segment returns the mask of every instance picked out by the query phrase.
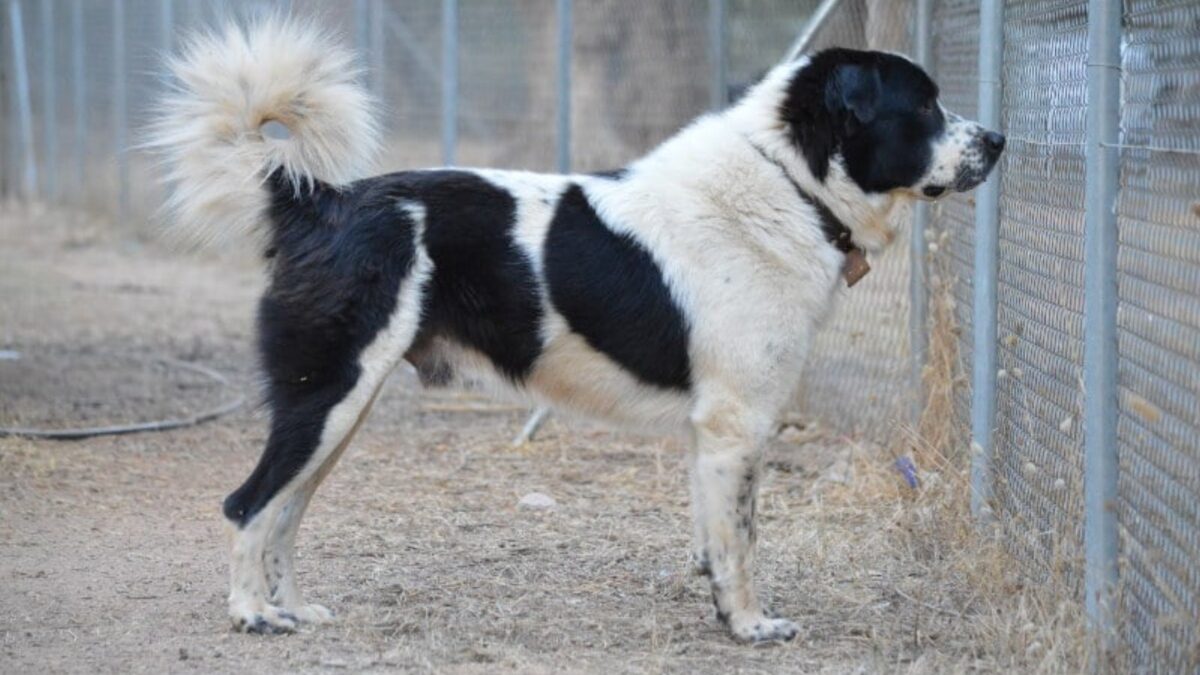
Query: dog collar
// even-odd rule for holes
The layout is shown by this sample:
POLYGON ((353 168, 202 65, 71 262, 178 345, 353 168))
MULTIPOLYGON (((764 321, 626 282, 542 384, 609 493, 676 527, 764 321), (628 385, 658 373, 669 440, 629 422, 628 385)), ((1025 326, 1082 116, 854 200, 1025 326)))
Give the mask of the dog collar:
POLYGON ((864 251, 853 242, 851 230, 826 205, 803 188, 791 175, 783 164, 771 156, 760 145, 748 140, 750 144, 763 158, 776 166, 791 185, 801 199, 814 207, 818 214, 822 231, 827 242, 844 255, 843 265, 841 271, 848 287, 854 287, 871 269, 864 251))

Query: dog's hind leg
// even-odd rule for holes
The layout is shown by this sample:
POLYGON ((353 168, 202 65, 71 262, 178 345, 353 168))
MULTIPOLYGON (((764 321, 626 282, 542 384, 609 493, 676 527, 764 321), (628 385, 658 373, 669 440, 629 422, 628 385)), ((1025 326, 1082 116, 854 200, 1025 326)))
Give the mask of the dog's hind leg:
POLYGON ((342 442, 328 457, 310 478, 297 488, 281 507, 272 528, 268 532, 264 553, 263 564, 269 592, 269 604, 279 607, 302 623, 324 623, 333 619, 334 613, 322 605, 305 603, 296 578, 294 550, 295 540, 301 521, 316 490, 340 458, 360 425, 369 413, 374 399, 374 395, 358 417, 358 421, 342 442))
POLYGON ((225 501, 226 515, 236 524, 231 553, 229 612, 236 628, 248 632, 274 633, 292 631, 300 621, 327 619, 332 616, 322 607, 300 605, 292 570, 291 546, 303 512, 321 477, 330 470, 365 417, 384 374, 373 375, 363 372, 344 395, 337 396, 342 387, 319 389, 301 401, 276 409, 270 434, 261 461, 246 482, 225 501), (272 595, 278 595, 284 582, 283 591, 291 595, 283 606, 271 603, 272 595), (275 566, 275 593, 268 582, 267 567, 275 566))
POLYGON ((422 289, 431 269, 427 256, 418 250, 412 270, 400 284, 397 301, 386 322, 360 353, 337 356, 345 341, 324 336, 318 329, 264 302, 263 331, 280 339, 264 352, 271 383, 272 426, 263 455, 248 480, 225 500, 225 515, 235 524, 231 560, 230 615, 236 628, 249 632, 287 632, 303 621, 323 621, 333 616, 324 607, 304 604, 295 580, 292 548, 298 526, 312 494, 346 448, 365 417, 383 381, 414 339, 420 323, 422 289))

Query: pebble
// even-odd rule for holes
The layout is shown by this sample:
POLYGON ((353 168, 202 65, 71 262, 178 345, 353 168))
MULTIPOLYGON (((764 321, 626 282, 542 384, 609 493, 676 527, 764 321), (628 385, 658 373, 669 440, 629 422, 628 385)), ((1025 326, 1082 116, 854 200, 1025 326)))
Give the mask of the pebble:
POLYGON ((546 494, 538 492, 532 492, 522 497, 517 504, 519 508, 535 510, 550 510, 556 508, 557 504, 556 500, 552 497, 546 494))

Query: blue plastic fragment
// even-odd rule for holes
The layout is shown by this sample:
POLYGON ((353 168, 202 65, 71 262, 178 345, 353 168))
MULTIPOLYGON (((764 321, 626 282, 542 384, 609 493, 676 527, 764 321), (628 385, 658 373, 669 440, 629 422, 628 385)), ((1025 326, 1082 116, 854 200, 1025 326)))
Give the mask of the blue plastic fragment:
POLYGON ((901 456, 896 459, 894 465, 896 469, 903 477, 910 488, 916 489, 919 484, 916 467, 912 460, 907 456, 901 456))

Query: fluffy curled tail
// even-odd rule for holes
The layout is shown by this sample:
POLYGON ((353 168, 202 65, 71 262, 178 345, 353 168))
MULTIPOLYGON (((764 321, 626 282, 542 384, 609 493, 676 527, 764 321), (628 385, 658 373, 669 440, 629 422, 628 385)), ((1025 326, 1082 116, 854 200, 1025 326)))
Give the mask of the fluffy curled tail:
POLYGON ((329 31, 308 20, 265 18, 245 28, 231 24, 221 32, 193 35, 169 64, 176 82, 160 104, 146 146, 161 156, 171 189, 165 205, 173 227, 190 243, 207 243, 233 234, 253 232, 266 223, 271 196, 265 183, 276 171, 299 199, 318 182, 336 188, 367 175, 376 152, 378 135, 374 101, 359 82, 361 71, 352 52, 342 46, 329 31))

